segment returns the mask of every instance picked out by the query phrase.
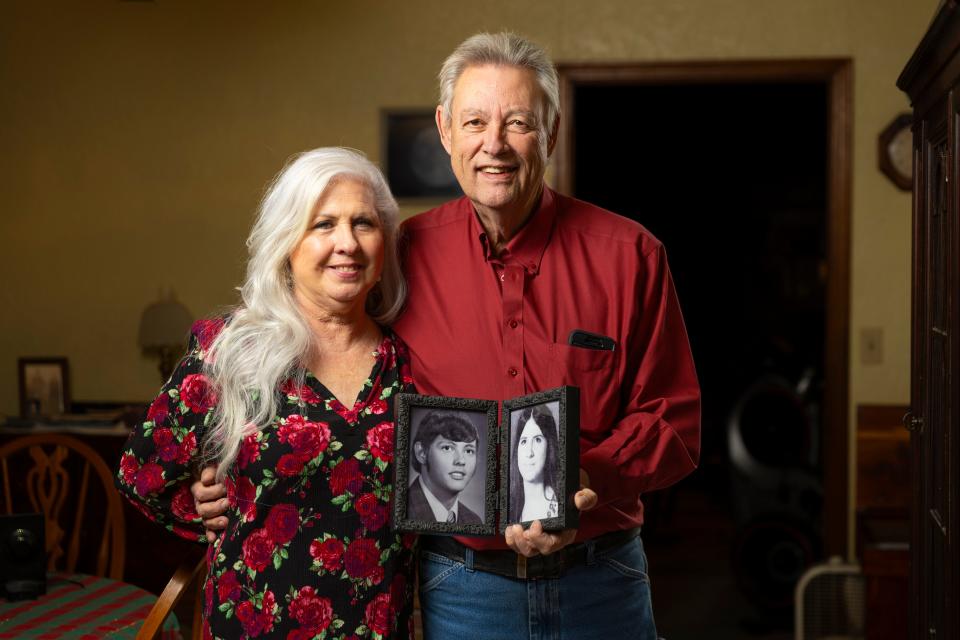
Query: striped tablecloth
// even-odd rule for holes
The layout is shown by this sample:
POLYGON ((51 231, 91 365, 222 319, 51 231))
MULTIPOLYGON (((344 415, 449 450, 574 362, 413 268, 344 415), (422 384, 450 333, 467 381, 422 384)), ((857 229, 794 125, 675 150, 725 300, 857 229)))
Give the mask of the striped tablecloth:
MULTIPOLYGON (((80 574, 49 574, 46 594, 37 599, 9 602, 0 598, 0 639, 13 638, 87 639, 116 638, 135 638, 137 631, 156 601, 157 596, 133 585, 111 579, 80 574)), ((161 637, 167 640, 181 640, 179 625, 172 613, 165 621, 161 637)))

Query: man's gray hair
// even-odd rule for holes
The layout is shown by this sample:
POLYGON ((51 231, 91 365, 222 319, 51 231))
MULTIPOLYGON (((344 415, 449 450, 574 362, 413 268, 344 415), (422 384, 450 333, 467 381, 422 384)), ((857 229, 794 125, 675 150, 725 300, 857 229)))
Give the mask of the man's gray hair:
POLYGON ((451 123, 452 113, 451 108, 455 83, 469 66, 502 65, 530 69, 535 75, 546 100, 544 120, 541 126, 545 134, 549 135, 559 114, 559 85, 556 70, 546 51, 538 45, 512 32, 489 33, 483 32, 470 37, 459 45, 445 61, 439 73, 440 103, 443 108, 447 124, 451 123))

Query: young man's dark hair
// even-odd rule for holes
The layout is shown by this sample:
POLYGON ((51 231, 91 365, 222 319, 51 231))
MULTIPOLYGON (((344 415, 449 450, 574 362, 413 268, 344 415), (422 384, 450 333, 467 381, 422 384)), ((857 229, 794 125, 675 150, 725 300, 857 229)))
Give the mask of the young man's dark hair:
MULTIPOLYGON (((461 416, 454 413, 441 411, 430 411, 420 422, 414 442, 420 444, 424 451, 428 449, 435 438, 440 436, 455 442, 473 442, 478 440, 477 430, 473 424, 461 416)), ((421 465, 416 456, 411 456, 411 464, 416 471, 421 472, 421 465)))

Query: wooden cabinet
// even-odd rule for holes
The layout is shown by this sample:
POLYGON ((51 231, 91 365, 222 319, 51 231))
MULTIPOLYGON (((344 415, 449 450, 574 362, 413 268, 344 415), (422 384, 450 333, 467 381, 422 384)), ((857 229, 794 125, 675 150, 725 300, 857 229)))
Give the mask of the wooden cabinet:
POLYGON ((960 12, 957 0, 944 0, 927 32, 898 80, 898 86, 909 94, 914 109, 913 258, 911 410, 904 422, 911 431, 911 458, 913 497, 911 514, 910 637, 916 639, 960 638, 960 559, 957 534, 960 529, 958 501, 960 450, 960 429, 958 409, 960 394, 960 342, 958 338, 960 287, 960 235, 958 231, 958 183, 958 137, 960 133, 960 12))

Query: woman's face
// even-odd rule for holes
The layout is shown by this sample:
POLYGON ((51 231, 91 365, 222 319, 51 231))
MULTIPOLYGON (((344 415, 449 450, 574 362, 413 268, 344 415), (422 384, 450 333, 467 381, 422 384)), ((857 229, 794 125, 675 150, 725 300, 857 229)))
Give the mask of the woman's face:
POLYGON ((517 452, 517 460, 520 473, 523 479, 529 482, 542 481, 547 445, 546 440, 540 428, 531 418, 524 425, 519 437, 517 452))
POLYGON ((302 239, 289 257, 295 296, 305 310, 342 314, 363 307, 368 293, 380 277, 384 260, 384 237, 372 190, 365 184, 353 179, 342 179, 330 185, 315 206, 309 225, 302 239))

